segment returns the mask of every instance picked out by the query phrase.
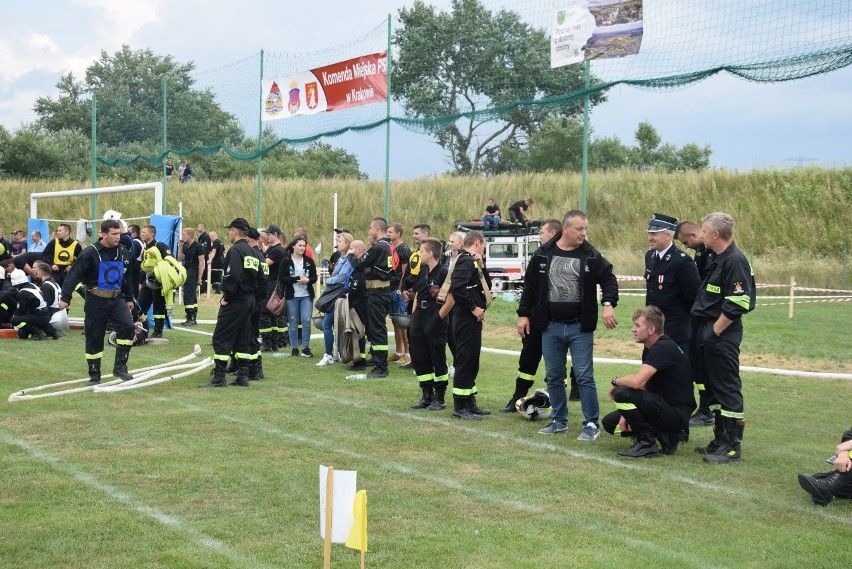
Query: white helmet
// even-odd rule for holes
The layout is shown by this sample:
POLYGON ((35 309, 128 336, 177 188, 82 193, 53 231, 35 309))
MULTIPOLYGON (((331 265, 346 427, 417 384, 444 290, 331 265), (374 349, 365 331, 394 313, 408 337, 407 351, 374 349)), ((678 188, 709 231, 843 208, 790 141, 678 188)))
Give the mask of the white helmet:
POLYGON ((23 270, 19 269, 15 269, 10 273, 11 284, 14 286, 28 282, 28 279, 26 274, 23 270))
POLYGON ((516 410, 525 418, 531 421, 549 418, 552 412, 550 397, 547 391, 543 389, 537 389, 532 396, 524 397, 517 400, 515 404, 516 410))
POLYGON ((103 216, 103 220, 120 220, 121 218, 121 213, 114 210, 107 210, 104 214, 103 216))
POLYGON ((50 321, 51 325, 58 330, 69 330, 69 324, 67 310, 63 309, 56 312, 51 316, 50 321))

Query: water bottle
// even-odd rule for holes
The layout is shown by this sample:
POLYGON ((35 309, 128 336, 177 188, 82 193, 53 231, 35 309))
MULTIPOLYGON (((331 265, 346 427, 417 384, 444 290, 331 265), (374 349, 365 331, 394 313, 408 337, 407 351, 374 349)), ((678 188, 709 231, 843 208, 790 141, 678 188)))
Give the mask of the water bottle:
POLYGON ((348 380, 363 380, 367 378, 367 375, 363 373, 359 373, 355 374, 347 375, 346 378, 348 380))

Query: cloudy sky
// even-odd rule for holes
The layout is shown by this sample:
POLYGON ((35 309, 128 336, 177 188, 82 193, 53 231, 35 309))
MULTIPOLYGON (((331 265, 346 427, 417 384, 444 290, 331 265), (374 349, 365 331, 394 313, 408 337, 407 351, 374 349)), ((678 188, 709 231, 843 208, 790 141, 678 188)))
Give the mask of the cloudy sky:
MULTIPOLYGON (((126 43, 133 49, 150 49, 158 55, 171 55, 179 62, 194 62, 198 70, 213 69, 257 54, 261 49, 287 53, 298 53, 340 45, 368 33, 408 2, 387 0, 306 2, 255 0, 135 0, 131 3, 118 0, 0 0, 0 123, 12 131, 35 118, 32 108, 37 96, 56 96, 55 83, 69 69, 79 77, 102 50, 113 53, 126 43)), ((594 136, 616 136, 629 143, 639 122, 648 121, 656 127, 664 141, 680 145, 691 142, 713 147, 712 166, 743 170, 771 166, 788 167, 802 162, 838 166, 849 165, 852 145, 852 69, 848 68, 825 75, 786 83, 758 84, 723 75, 675 92, 642 91, 631 87, 618 87, 608 92, 608 101, 592 110, 594 136)), ((425 137, 394 128, 393 135, 391 178, 410 178, 439 173, 449 168, 439 147, 425 137)), ((351 134, 327 140, 357 154, 363 170, 376 179, 384 175, 384 130, 365 135, 351 134)))

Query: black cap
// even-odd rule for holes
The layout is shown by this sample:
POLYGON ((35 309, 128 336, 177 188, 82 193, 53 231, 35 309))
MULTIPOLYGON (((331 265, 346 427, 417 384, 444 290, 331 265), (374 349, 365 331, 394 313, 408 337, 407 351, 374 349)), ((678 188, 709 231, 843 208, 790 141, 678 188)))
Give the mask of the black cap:
POLYGON ((248 238, 256 240, 260 238, 260 234, 258 230, 254 228, 249 228, 247 231, 247 236, 248 238))
POLYGON ((352 234, 352 232, 350 229, 346 228, 334 228, 334 232, 339 234, 340 233, 347 233, 352 234))
POLYGON ((667 230, 675 231, 677 227, 678 219, 655 212, 650 219, 646 232, 659 232, 667 230))
POLYGON ((225 228, 235 228, 242 231, 247 232, 250 228, 250 226, 246 219, 242 218, 236 218, 225 228))
POLYGON ((282 233, 280 226, 279 226, 275 224, 270 224, 264 231, 271 234, 281 235, 282 233))

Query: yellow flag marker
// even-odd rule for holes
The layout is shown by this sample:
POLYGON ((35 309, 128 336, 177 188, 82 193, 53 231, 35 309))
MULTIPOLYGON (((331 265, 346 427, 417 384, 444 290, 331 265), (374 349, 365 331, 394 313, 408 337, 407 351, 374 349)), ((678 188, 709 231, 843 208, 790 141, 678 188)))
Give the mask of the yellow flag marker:
POLYGON ((367 497, 366 490, 359 490, 356 494, 353 504, 354 522, 345 545, 350 548, 359 550, 363 552, 367 551, 368 542, 367 535, 367 497))

